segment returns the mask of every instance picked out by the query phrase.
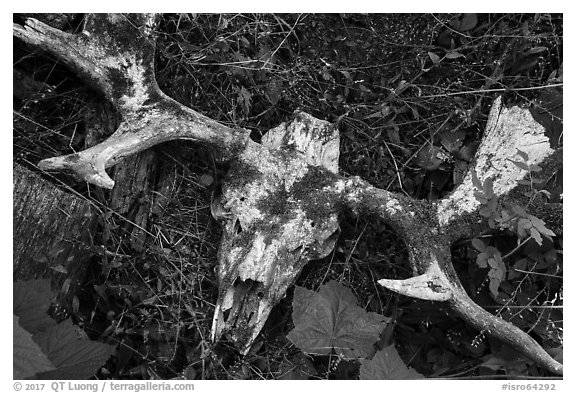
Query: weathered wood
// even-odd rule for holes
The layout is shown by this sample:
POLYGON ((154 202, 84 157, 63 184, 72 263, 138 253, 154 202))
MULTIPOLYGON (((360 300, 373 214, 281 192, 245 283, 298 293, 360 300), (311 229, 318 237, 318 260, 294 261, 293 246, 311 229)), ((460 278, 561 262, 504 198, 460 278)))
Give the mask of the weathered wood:
MULTIPOLYGON (((125 218, 122 227, 123 234, 128 234, 129 244, 134 250, 139 251, 143 249, 147 236, 146 228, 151 210, 149 196, 154 189, 157 166, 156 154, 152 149, 130 156, 114 167, 114 177, 118 183, 111 193, 109 199, 109 206, 112 210, 125 218)), ((109 103, 96 97, 88 101, 85 111, 84 122, 86 132, 85 143, 85 149, 91 148, 114 133, 121 121, 121 117, 109 103)))
POLYGON ((95 212, 87 201, 60 189, 31 171, 14 163, 13 204, 13 273, 15 281, 42 278, 52 278, 59 288, 66 279, 70 279, 70 288, 74 289, 83 279, 87 264, 92 254, 90 250, 90 237, 95 224, 95 212))
MULTIPOLYGON (((149 233, 147 229, 150 216, 154 214, 159 218, 162 212, 153 207, 161 197, 168 199, 172 196, 173 190, 163 185, 173 177, 173 172, 164 172, 166 168, 158 166, 157 153, 153 150, 147 150, 128 157, 114 167, 114 177, 117 183, 110 194, 109 199, 109 207, 125 219, 121 226, 122 233, 127 235, 130 247, 137 251, 142 251, 145 247, 149 233)), ((84 123, 86 131, 85 144, 86 149, 95 146, 101 141, 112 135, 121 122, 121 117, 110 104, 97 97, 89 101, 85 110, 84 123)))
POLYGON ((114 174, 117 184, 112 191, 110 199, 110 208, 125 218, 125 222, 122 226, 124 230, 129 234, 129 243, 132 248, 137 251, 142 251, 145 245, 147 236, 147 226, 150 215, 152 212, 152 203, 151 196, 155 188, 155 179, 157 167, 157 154, 152 150, 148 150, 129 157, 115 167, 114 174))

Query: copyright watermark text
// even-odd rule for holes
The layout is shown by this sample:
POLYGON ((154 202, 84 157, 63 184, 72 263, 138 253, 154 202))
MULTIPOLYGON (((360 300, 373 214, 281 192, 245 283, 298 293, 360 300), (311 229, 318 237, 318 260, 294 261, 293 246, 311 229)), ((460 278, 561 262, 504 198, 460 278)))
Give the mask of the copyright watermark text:
POLYGON ((553 383, 505 383, 501 385, 501 390, 520 391, 552 391, 556 390, 556 385, 553 383))
POLYGON ((33 391, 51 391, 56 393, 73 391, 78 392, 132 392, 136 393, 148 391, 194 391, 194 384, 181 382, 179 383, 155 382, 148 381, 146 382, 127 382, 106 381, 90 382, 68 381, 54 381, 45 383, 36 383, 14 382, 13 387, 16 392, 24 391, 28 392, 33 391))

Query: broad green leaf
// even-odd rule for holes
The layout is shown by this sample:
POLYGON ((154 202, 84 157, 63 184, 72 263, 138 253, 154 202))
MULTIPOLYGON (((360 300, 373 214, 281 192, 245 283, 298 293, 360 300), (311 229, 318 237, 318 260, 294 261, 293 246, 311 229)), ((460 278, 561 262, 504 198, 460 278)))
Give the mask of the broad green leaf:
POLYGON ((517 154, 525 161, 527 161, 529 158, 528 154, 525 152, 519 149, 517 149, 517 154))
POLYGON ((489 256, 489 254, 485 252, 481 252, 483 253, 478 254, 476 262, 479 267, 481 268, 485 268, 488 266, 487 264, 489 256))
POLYGON ((533 226, 530 220, 529 220, 525 218, 522 218, 518 220, 518 227, 521 228, 525 230, 530 230, 533 226))
POLYGON ((489 200, 487 204, 487 208, 488 206, 492 211, 496 211, 498 206, 498 200, 494 195, 492 191, 489 192, 492 192, 492 196, 489 200))
POLYGON ((33 377, 35 374, 55 369, 53 365, 38 345, 34 342, 30 333, 21 327, 18 316, 13 315, 13 379, 24 379, 33 377))
POLYGON ((556 263, 558 259, 558 255, 557 251, 553 248, 546 251, 546 253, 544 255, 546 262, 551 263, 549 264, 556 263))
POLYGON ((460 24, 460 30, 463 31, 468 31, 473 29, 477 24, 477 14, 475 13, 466 13, 468 14, 464 14, 462 20, 460 24))
POLYGON ((499 288, 501 281, 495 278, 492 278, 491 276, 489 284, 489 288, 494 297, 498 297, 499 292, 499 288))
POLYGON ((483 191, 474 191, 474 195, 477 200, 482 204, 486 204, 488 201, 483 191))
POLYGON ((505 272, 499 268, 493 268, 488 272, 488 276, 491 280, 492 281, 496 280, 499 283, 503 280, 504 276, 503 272, 505 272))
POLYGON ((386 324, 386 318, 376 313, 368 312, 357 305, 357 300, 351 290, 334 281, 330 282, 322 286, 318 292, 311 291, 301 287, 296 287, 293 302, 293 320, 295 327, 288 335, 289 340, 304 352, 311 354, 330 354, 333 348, 336 353, 346 358, 370 357, 374 352, 374 345, 386 324))
POLYGON ((203 174, 199 177, 198 182, 199 184, 204 187, 209 187, 214 181, 214 177, 209 174, 203 174))
POLYGON ((13 313, 19 317, 19 322, 22 327, 32 334, 42 331, 57 324, 47 313, 52 301, 52 294, 50 286, 50 280, 46 279, 40 280, 31 280, 13 283, 13 313))
POLYGON ((109 345, 81 338, 69 319, 52 327, 46 331, 37 334, 33 336, 34 341, 39 345, 52 363, 57 369, 38 374, 38 379, 87 379, 94 375, 98 370, 114 352, 114 347, 109 345))
POLYGON ((530 170, 529 166, 525 163, 520 161, 510 160, 513 163, 519 168, 526 171, 530 171, 530 170))
POLYGON ((353 83, 353 79, 351 75, 348 71, 342 70, 340 70, 340 72, 346 79, 349 83, 353 83))
POLYGON ((497 268, 493 269, 494 273, 493 277, 499 280, 499 281, 503 281, 505 279, 506 273, 506 268, 504 264, 502 263, 500 263, 500 264, 497 268))
POLYGON ((495 248, 495 250, 493 254, 493 256, 496 261, 500 266, 504 266, 503 259, 502 261, 502 256, 499 250, 495 248))
POLYGON ((531 228, 530 231, 530 236, 540 245, 542 245, 542 238, 540 232, 535 229, 536 228, 531 228))
POLYGON ((528 231, 523 227, 519 225, 518 225, 516 229, 516 232, 518 236, 519 240, 522 239, 527 238, 525 237, 529 236, 528 231))
POLYGON ((563 363, 563 347, 562 345, 556 348, 551 348, 547 349, 547 350, 554 359, 561 363, 563 363))
POLYGON ((495 220, 492 215, 491 217, 488 218, 488 224, 491 229, 496 229, 496 224, 495 220))
POLYGON ((400 357, 393 344, 387 347, 377 352, 373 359, 365 360, 360 360, 361 365, 360 370, 360 380, 397 380, 422 379, 425 377, 413 369, 406 366, 400 357))
POLYGON ((472 239, 472 244, 476 250, 482 252, 486 250, 486 246, 484 242, 481 240, 477 238, 473 238, 475 239, 472 239))
POLYGON ((464 55, 456 51, 451 51, 446 54, 446 58, 451 59, 459 58, 460 57, 464 57, 464 55))
POLYGON ((464 146, 459 150, 458 154, 460 158, 468 162, 471 162, 474 157, 476 151, 477 145, 477 143, 471 143, 469 144, 464 146))
POLYGON ((479 179, 474 168, 471 169, 472 182, 475 188, 480 191, 483 189, 482 184, 482 183, 479 179))
POLYGON ((521 207, 517 205, 512 205, 512 209, 514 213, 520 217, 527 217, 527 212, 521 207))
POLYGON ((531 362, 508 345, 504 345, 500 349, 496 349, 482 358, 483 362, 480 367, 485 367, 491 370, 496 371, 504 369, 510 374, 516 375, 525 370, 526 364, 531 362))
MULTIPOLYGON (((537 122, 544 127, 551 143, 555 148, 562 139, 563 131, 563 96, 562 87, 541 90, 540 96, 539 96, 533 106, 531 106, 530 111, 534 119, 537 122)), ((560 76, 562 74, 562 67, 560 67, 560 76)), ((561 81, 562 75, 560 77, 558 81, 561 81)))
POLYGON ((442 133, 440 137, 440 141, 443 147, 448 151, 453 154, 458 152, 462 145, 465 134, 461 132, 455 131, 448 131, 442 133))
POLYGON ((509 228, 511 223, 510 222, 510 214, 507 209, 502 209, 501 213, 500 222, 502 228, 509 228))
POLYGON ((440 63, 441 60, 439 56, 436 54, 432 52, 428 52, 428 55, 430 59, 431 59, 434 64, 436 64, 440 63))
POLYGON ((501 283, 504 279, 506 275, 506 267, 503 261, 499 250, 493 247, 488 247, 491 252, 491 256, 487 261, 490 268, 488 273, 489 283, 489 288, 492 293, 495 297, 498 297, 498 293, 499 287, 501 283))
POLYGON ((495 269, 499 267, 499 263, 498 262, 495 258, 491 257, 490 259, 489 257, 487 261, 489 266, 493 269, 495 269))
POLYGON ((487 246, 486 248, 486 252, 487 252, 489 256, 493 256, 497 253, 497 249, 495 247, 491 246, 487 246))
POLYGON ((282 97, 282 83, 275 79, 273 79, 267 84, 266 94, 270 100, 273 105, 275 105, 279 102, 282 97))
POLYGON ((545 222, 539 218, 532 215, 528 215, 528 218, 532 224, 534 228, 540 232, 542 234, 546 236, 555 236, 554 232, 549 229, 545 226, 545 222))
POLYGON ((491 177, 487 177, 484 182, 483 189, 485 194, 488 199, 492 199, 494 197, 493 184, 493 180, 491 177))
POLYGON ((479 214, 484 217, 487 218, 492 216, 492 214, 493 210, 491 208, 484 206, 483 207, 479 209, 479 214))
POLYGON ((456 159, 455 162, 453 174, 453 180, 454 184, 458 185, 459 184, 463 181, 467 172, 468 167, 467 163, 463 160, 456 159))
POLYGON ((442 163, 446 162, 450 159, 446 153, 442 148, 435 146, 431 145, 427 145, 418 152, 415 162, 422 168, 426 170, 431 171, 438 169, 442 163))
POLYGON ((526 258, 522 258, 515 262, 512 269, 508 272, 508 280, 510 280, 518 277, 522 275, 521 274, 518 270, 526 271, 528 259, 526 258))
POLYGON ((545 222, 539 218, 533 215, 529 214, 528 213, 527 217, 530 221, 534 227, 539 229, 542 228, 546 229, 545 226, 545 222))

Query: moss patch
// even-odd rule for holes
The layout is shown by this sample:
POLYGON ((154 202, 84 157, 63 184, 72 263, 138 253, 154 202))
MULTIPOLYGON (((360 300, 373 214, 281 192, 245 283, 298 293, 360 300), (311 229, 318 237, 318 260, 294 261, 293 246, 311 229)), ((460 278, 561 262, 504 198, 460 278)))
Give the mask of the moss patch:
POLYGON ((325 219, 335 212, 337 198, 336 194, 323 191, 324 187, 328 186, 334 182, 336 176, 326 170, 316 167, 310 166, 306 175, 298 182, 294 184, 292 190, 294 198, 299 201, 308 219, 315 221, 320 221, 325 219))
POLYGON ((232 164, 231 169, 226 178, 226 183, 228 188, 233 189, 238 189, 257 180, 262 178, 263 176, 262 172, 254 165, 252 165, 243 160, 238 160, 232 164))

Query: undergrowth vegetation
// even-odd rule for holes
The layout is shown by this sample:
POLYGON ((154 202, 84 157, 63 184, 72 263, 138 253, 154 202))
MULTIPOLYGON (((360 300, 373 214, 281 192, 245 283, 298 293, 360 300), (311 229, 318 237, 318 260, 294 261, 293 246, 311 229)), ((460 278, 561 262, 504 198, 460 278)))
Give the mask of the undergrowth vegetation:
MULTIPOLYGON (((250 129, 255 140, 300 109, 337 125, 341 134, 340 171, 362 177, 375 186, 421 199, 435 200, 448 194, 462 179, 477 149, 493 99, 502 94, 505 103, 530 107, 536 120, 545 126, 554 148, 562 145, 563 16, 540 14, 235 14, 225 15, 169 14, 162 17, 158 31, 156 69, 159 88, 178 101, 229 126, 250 129)), ((275 309, 249 355, 240 357, 231 342, 210 343, 210 331, 217 294, 215 264, 221 229, 211 217, 210 207, 226 169, 212 152, 189 142, 169 142, 155 148, 160 166, 172 175, 164 203, 149 217, 145 245, 136 248, 131 241, 132 217, 112 212, 109 193, 60 174, 51 179, 80 194, 99 211, 99 226, 91 241, 92 260, 80 292, 58 297, 60 304, 89 337, 116 346, 116 352, 98 372, 96 378, 285 379, 359 379, 359 364, 335 353, 307 355, 291 342, 293 289, 275 309)), ((350 290, 362 309, 385 317, 387 322, 373 351, 394 345, 404 363, 427 378, 484 378, 545 377, 549 375, 502 344, 474 331, 440 304, 414 300, 386 291, 376 283, 381 278, 410 278, 405 247, 391 228, 377 220, 344 212, 340 216, 341 233, 335 250, 323 260, 308 263, 296 284, 313 292, 334 280, 350 290)), ((478 197, 485 204, 483 232, 474 239, 463 239, 453 246, 453 261, 469 294, 479 305, 524 329, 546 347, 555 348, 562 345, 562 225, 555 226, 551 217, 528 212, 536 198, 562 203, 562 170, 544 174, 532 167, 525 204, 502 208, 490 203, 490 196, 480 183, 478 197)), ((14 58, 15 80, 34 85, 34 95, 14 95, 14 160, 32 170, 40 159, 82 150, 88 142, 84 128, 96 109, 107 114, 103 135, 118 122, 118 115, 59 61, 15 41, 14 58)), ((78 28, 82 16, 69 15, 62 26, 70 32, 78 28)), ((524 166, 521 153, 512 159, 524 166)))

